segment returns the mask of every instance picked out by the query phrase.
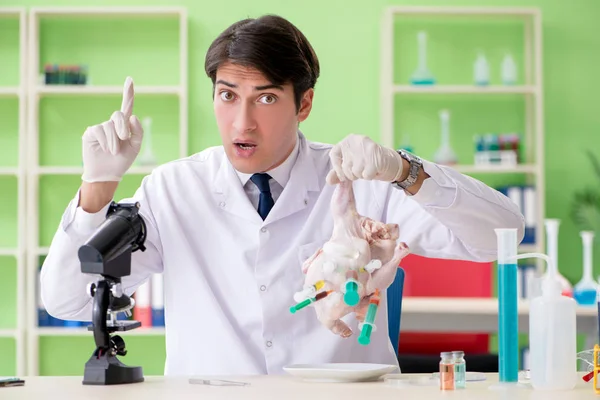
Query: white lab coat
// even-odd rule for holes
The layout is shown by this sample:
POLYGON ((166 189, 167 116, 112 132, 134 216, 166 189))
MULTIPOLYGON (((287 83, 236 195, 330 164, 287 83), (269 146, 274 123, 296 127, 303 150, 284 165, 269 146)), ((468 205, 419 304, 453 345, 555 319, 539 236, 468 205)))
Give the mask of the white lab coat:
MULTIPOLYGON (((166 375, 227 374, 278 374, 287 365, 296 363, 363 362, 398 364, 387 334, 387 306, 384 297, 379 308, 371 344, 363 347, 356 342, 359 331, 353 315, 343 318, 356 333, 347 339, 336 336, 318 322, 313 309, 307 308, 292 315, 289 311, 294 293, 302 287, 304 280, 300 265, 329 239, 332 231, 330 200, 334 188, 324 181, 331 167, 328 154, 331 146, 307 141, 300 133, 299 152, 288 182, 266 220, 262 220, 252 205, 222 147, 213 147, 187 158, 165 164, 146 177, 133 198, 141 204, 141 213, 148 227, 147 251, 134 253, 131 275, 122 279, 125 292, 129 295, 153 273, 164 273, 166 342, 166 375)), ((401 240, 405 241, 414 253, 424 256, 482 261, 493 261, 497 255, 494 227, 519 228, 519 241, 523 235, 524 220, 518 209, 507 197, 477 181, 448 168, 425 162, 424 169, 431 176, 414 197, 384 181, 356 181, 354 185, 358 212, 375 220, 399 223, 401 240)), ((107 210, 74 218, 78 202, 78 194, 68 206, 57 230, 41 272, 41 297, 49 313, 58 318, 90 321, 92 299, 85 294, 86 285, 98 278, 80 273, 77 250, 104 218, 107 210)))

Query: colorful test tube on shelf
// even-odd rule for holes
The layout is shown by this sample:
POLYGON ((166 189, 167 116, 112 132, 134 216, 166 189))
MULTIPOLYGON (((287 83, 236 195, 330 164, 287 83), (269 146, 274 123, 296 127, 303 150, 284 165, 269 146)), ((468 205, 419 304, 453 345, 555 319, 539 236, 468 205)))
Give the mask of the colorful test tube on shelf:
POLYGON ((358 339, 359 344, 364 345, 368 345, 370 342, 370 338, 371 334, 376 327, 374 322, 380 301, 380 293, 378 289, 376 289, 375 293, 371 296, 367 312, 363 323, 361 328, 361 332, 358 339))
POLYGON ((333 292, 330 290, 328 291, 320 292, 315 295, 315 297, 309 298, 299 303, 294 306, 290 307, 290 312, 293 314, 298 311, 308 306, 313 303, 318 301, 328 296, 328 295, 333 292))

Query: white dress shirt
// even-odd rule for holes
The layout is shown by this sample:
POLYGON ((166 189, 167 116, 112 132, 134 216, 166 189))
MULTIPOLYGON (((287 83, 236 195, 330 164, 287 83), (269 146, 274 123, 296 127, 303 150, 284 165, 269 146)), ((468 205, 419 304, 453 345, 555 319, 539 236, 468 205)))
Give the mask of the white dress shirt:
MULTIPOLYGON (((273 178, 269 180, 269 183, 272 196, 276 203, 288 181, 297 157, 300 141, 298 138, 290 155, 285 159, 283 163, 267 172, 273 178)), ((254 208, 258 209, 258 207, 260 192, 258 188, 250 179, 253 174, 248 174, 240 172, 236 170, 236 172, 244 189, 254 208)))
MULTIPOLYGON (((294 293, 302 288, 305 279, 300 266, 331 237, 333 223, 330 213, 330 202, 334 188, 324 181, 330 169, 329 152, 332 146, 308 141, 300 132, 297 148, 274 175, 282 190, 264 222, 256 210, 257 201, 249 199, 242 184, 245 178, 236 173, 221 146, 209 148, 192 156, 162 165, 145 178, 132 199, 141 203, 140 213, 147 224, 146 252, 133 252, 131 274, 122 279, 124 291, 130 295, 153 273, 163 273, 165 297, 166 375, 279 374, 286 365, 299 363, 362 362, 398 364, 387 331, 387 302, 384 294, 375 321, 377 327, 368 346, 358 345, 358 323, 352 314, 342 318, 355 332, 350 338, 342 339, 321 325, 310 306, 292 315, 289 311, 294 293)), ((424 169, 430 175, 416 195, 410 196, 386 182, 358 180, 354 182, 357 209, 360 214, 379 221, 399 223, 400 239, 408 244, 412 252, 429 257, 487 261, 495 260, 497 255, 495 228, 519 228, 519 241, 523 236, 524 221, 515 204, 502 194, 452 169, 424 161, 424 169)), ((57 318, 89 321, 92 313, 91 299, 85 293, 86 286, 98 278, 80 273, 77 250, 105 218, 107 207, 94 215, 77 208, 78 192, 65 211, 41 271, 41 297, 49 313, 57 318)))

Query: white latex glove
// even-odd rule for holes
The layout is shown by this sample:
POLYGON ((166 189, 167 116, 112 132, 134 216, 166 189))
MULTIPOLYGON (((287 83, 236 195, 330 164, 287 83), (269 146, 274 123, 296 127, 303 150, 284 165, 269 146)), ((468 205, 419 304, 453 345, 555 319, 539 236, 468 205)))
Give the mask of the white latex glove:
POLYGON ((403 168, 403 164, 401 156, 395 151, 378 144, 368 137, 360 135, 351 134, 333 147, 330 153, 330 157, 332 169, 327 176, 326 181, 330 184, 336 184, 341 181, 348 180, 364 179, 369 180, 378 180, 392 182, 399 180, 402 174, 403 168))
POLYGON ((133 163, 140 150, 143 136, 143 129, 137 117, 132 114, 134 99, 134 88, 132 79, 127 77, 124 84, 122 104, 120 111, 115 111, 109 120, 97 125, 88 127, 82 136, 83 170, 82 180, 88 182, 121 181, 123 176, 133 163))

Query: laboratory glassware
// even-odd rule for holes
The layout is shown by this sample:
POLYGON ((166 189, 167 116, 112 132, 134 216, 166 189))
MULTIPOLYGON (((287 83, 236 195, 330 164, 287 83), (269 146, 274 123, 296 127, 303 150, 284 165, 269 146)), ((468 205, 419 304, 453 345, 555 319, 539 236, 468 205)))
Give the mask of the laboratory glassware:
POLYGON ((504 85, 512 85, 516 84, 517 78, 517 67, 514 59, 511 54, 507 53, 504 57, 501 66, 501 80, 504 85))
POLYGON ((516 280, 517 260, 534 257, 544 259, 547 264, 547 271, 541 282, 542 294, 531 301, 529 316, 529 334, 531 383, 534 389, 543 389, 556 390, 573 388, 577 380, 576 357, 576 327, 575 300, 561 294, 562 287, 559 280, 557 267, 551 256, 539 253, 527 253, 517 255, 517 229, 495 229, 498 237, 499 308, 499 362, 500 384, 518 383, 518 341, 516 280))
POLYGON ((462 389, 466 387, 466 363, 464 357, 464 351, 454 351, 452 352, 454 359, 454 373, 455 389, 462 389))
POLYGON ((573 296, 577 303, 583 305, 596 305, 596 299, 599 286, 593 278, 592 267, 592 250, 594 238, 594 231, 581 231, 580 235, 582 239, 583 251, 583 273, 582 278, 574 287, 573 292, 573 296))
POLYGON ((449 124, 450 114, 448 110, 441 110, 439 114, 441 127, 441 144, 435 154, 433 158, 434 162, 443 165, 452 165, 457 163, 457 157, 450 145, 450 141, 449 124))
POLYGON ((142 166, 153 166, 157 164, 157 161, 152 149, 152 118, 148 117, 142 118, 142 125, 144 133, 140 154, 138 157, 138 164, 142 166))
POLYGON ((419 31, 417 35, 418 47, 418 64, 417 68, 413 73, 410 80, 412 84, 419 85, 429 85, 435 83, 435 79, 432 74, 429 70, 427 66, 427 33, 424 31, 419 31))
POLYGON ((489 64, 485 55, 482 51, 479 51, 474 64, 474 81, 475 85, 482 86, 488 85, 490 82, 490 71, 489 64))
POLYGON ((454 379, 454 362, 452 352, 443 352, 440 354, 441 358, 439 365, 440 381, 440 390, 454 390, 455 386, 454 379))

